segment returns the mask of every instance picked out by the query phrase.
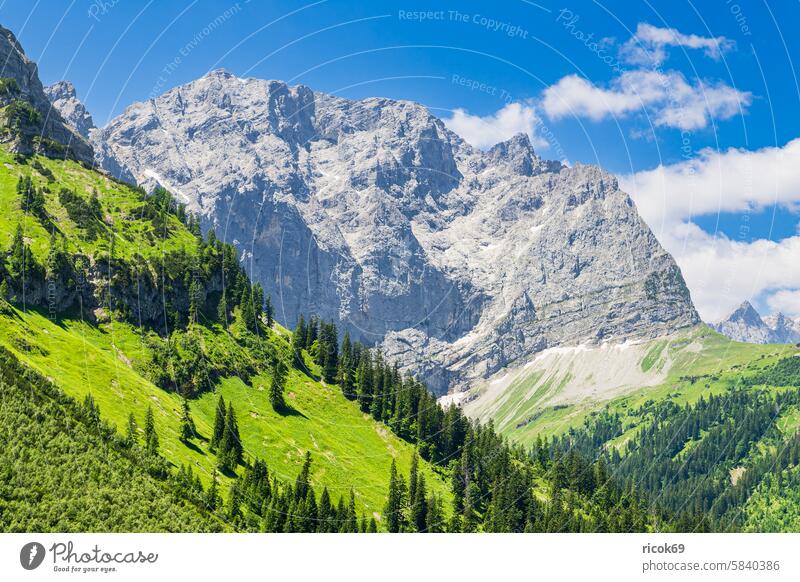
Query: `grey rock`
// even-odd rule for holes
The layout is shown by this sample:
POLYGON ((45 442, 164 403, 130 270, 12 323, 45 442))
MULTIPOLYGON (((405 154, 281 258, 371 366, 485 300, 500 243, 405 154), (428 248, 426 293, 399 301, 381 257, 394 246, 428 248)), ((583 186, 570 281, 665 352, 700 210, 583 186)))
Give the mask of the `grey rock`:
POLYGON ((711 326, 718 332, 735 341, 760 344, 777 343, 795 343, 800 342, 800 318, 794 319, 789 318, 780 313, 762 318, 749 301, 745 301, 725 319, 711 326))
POLYGON ((159 184, 169 189, 222 238, 237 245, 247 270, 271 292, 278 320, 293 327, 300 312, 333 319, 356 339, 379 345, 407 371, 420 373, 435 392, 464 387, 554 345, 661 336, 699 321, 678 267, 661 247, 613 176, 593 166, 568 167, 539 158, 526 136, 517 136, 485 152, 473 149, 418 103, 377 98, 353 101, 274 81, 238 78, 224 71, 216 71, 153 100, 134 104, 92 137, 104 168, 118 176, 129 176, 147 189, 159 184))
POLYGON ((89 164, 95 163, 92 148, 84 138, 64 120, 58 110, 52 106, 38 77, 37 65, 27 58, 21 46, 11 31, 0 25, 0 75, 5 81, 5 89, 0 96, 0 107, 9 107, 15 102, 29 104, 37 114, 34 118, 24 115, 24 119, 11 122, 6 114, 5 125, 0 131, 0 141, 10 144, 10 150, 24 154, 38 152, 54 157, 66 157, 89 164))
POLYGON ((88 140, 90 131, 95 128, 92 117, 83 104, 77 97, 75 89, 73 85, 70 81, 60 81, 44 88, 45 93, 52 104, 59 112, 67 123, 68 123, 83 137, 88 140))

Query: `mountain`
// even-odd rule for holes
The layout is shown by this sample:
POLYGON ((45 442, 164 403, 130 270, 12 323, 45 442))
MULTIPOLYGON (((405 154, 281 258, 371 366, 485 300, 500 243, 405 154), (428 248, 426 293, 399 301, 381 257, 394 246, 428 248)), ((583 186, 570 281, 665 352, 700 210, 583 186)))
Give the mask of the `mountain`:
POLYGON ((539 351, 558 345, 658 337, 699 322, 678 266, 661 247, 613 176, 593 166, 567 166, 538 157, 524 134, 484 152, 472 148, 422 106, 411 102, 377 98, 354 101, 275 81, 242 79, 218 70, 152 100, 132 105, 92 137, 100 164, 116 176, 131 179, 147 189, 164 185, 201 218, 202 224, 239 249, 248 273, 271 291, 277 319, 292 327, 301 312, 333 320, 355 339, 380 346, 386 356, 400 362, 403 370, 421 374, 437 394, 474 384, 513 363, 523 363, 539 351))
POLYGON ((745 301, 725 319, 713 325, 714 329, 733 340, 738 341, 761 344, 776 343, 795 343, 800 342, 800 319, 794 320, 786 317, 781 313, 762 319, 760 315, 748 301, 745 301))
POLYGON ((61 81, 44 88, 44 92, 54 107, 63 117, 65 121, 78 131, 81 136, 88 140, 90 131, 95 128, 94 122, 91 115, 87 110, 81 101, 77 98, 76 91, 73 85, 70 81, 61 81))
POLYGON ((62 158, 67 157, 90 165, 94 163, 93 149, 84 138, 64 120, 58 109, 52 106, 39 80, 36 65, 28 59, 13 33, 0 25, 0 118, 0 143, 9 143, 11 151, 27 154, 35 151, 62 158))

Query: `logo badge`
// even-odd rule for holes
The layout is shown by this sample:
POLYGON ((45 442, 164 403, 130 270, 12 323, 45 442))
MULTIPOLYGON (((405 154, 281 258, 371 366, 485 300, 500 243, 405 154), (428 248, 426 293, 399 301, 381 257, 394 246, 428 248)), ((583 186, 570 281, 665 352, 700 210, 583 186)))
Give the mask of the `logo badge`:
POLYGON ((40 566, 45 557, 45 549, 43 545, 37 542, 30 542, 23 546, 20 553, 20 562, 23 568, 27 570, 33 570, 40 566))

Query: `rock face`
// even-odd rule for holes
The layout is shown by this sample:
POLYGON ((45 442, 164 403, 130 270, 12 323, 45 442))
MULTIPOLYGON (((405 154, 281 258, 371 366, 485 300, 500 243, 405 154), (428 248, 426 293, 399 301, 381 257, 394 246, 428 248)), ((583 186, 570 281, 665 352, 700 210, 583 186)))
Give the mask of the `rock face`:
POLYGON ((0 26, 0 103, 2 117, 0 124, 0 141, 10 144, 10 150, 25 154, 40 152, 53 157, 67 157, 90 164, 95 163, 92 148, 86 140, 64 120, 58 109, 52 106, 39 80, 36 65, 28 59, 12 32, 0 26))
POLYGON ((727 319, 711 326, 716 330, 732 340, 759 344, 776 343, 795 343, 800 342, 800 317, 794 320, 786 317, 781 313, 763 318, 759 314, 748 301, 744 301, 727 319))
POLYGON ((75 89, 73 85, 70 81, 61 81, 44 88, 45 94, 53 105, 61 114, 65 121, 71 125, 83 137, 88 140, 90 131, 95 128, 92 117, 83 104, 77 97, 75 89))
POLYGON ((102 165, 120 177, 130 176, 147 189, 161 183, 201 216, 205 227, 238 246, 248 271, 271 293, 278 321, 293 327, 300 312, 335 320, 355 338, 382 346, 387 356, 398 359, 406 370, 420 373, 436 393, 467 386, 513 362, 520 363, 539 351, 556 345, 659 336, 699 322, 678 266, 661 247, 613 176, 593 166, 566 167, 537 157, 527 137, 521 134, 484 152, 473 149, 419 104, 378 98, 352 101, 275 81, 240 79, 224 71, 216 71, 145 103, 137 103, 92 136, 102 165))

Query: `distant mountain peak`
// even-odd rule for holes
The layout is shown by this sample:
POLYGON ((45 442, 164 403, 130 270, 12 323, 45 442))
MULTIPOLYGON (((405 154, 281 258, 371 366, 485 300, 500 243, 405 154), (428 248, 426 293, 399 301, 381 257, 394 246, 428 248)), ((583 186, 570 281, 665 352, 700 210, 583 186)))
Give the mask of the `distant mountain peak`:
POLYGON ((711 326, 716 330, 731 339, 742 342, 763 344, 770 343, 795 343, 800 342, 800 318, 794 320, 779 312, 774 315, 762 318, 758 312, 749 301, 744 301, 725 319, 711 326))

